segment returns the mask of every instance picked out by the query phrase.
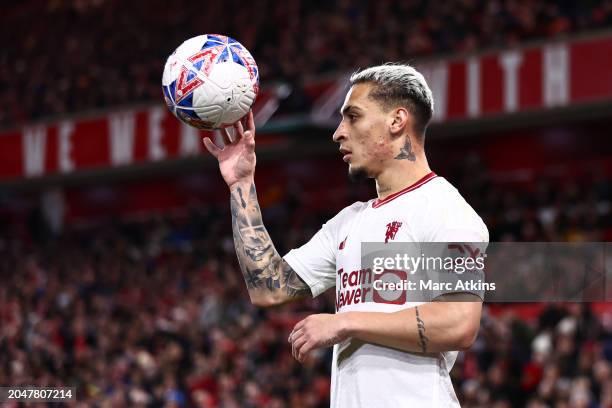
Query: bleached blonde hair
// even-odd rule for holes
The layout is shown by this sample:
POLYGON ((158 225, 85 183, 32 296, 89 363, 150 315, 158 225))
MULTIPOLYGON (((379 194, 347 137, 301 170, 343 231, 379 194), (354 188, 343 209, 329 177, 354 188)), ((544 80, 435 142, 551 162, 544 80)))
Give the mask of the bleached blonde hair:
POLYGON ((385 111, 402 106, 407 108, 414 118, 414 129, 420 136, 424 137, 426 129, 433 115, 434 109, 433 95, 423 75, 413 67, 407 64, 389 63, 371 67, 353 73, 350 78, 350 84, 371 83, 374 87, 370 90, 369 97, 378 102, 385 111))

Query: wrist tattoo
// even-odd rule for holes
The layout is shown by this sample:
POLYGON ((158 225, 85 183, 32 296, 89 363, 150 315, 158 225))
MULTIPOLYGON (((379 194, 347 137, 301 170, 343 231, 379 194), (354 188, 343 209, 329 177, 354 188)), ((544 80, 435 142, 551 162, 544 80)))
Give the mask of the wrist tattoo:
POLYGON ((418 306, 416 308, 415 306, 416 316, 417 326, 419 337, 419 346, 421 347, 421 351, 424 353, 428 352, 427 351, 427 344, 429 340, 425 334, 425 330, 426 332, 424 321, 420 318, 418 306))

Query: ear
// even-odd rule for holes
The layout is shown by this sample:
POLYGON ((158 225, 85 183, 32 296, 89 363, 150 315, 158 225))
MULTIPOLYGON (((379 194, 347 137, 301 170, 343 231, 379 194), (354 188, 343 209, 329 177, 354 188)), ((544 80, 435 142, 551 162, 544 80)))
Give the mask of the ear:
POLYGON ((391 134, 396 136, 401 134, 408 128, 412 125, 411 121, 411 117, 409 113, 406 108, 401 107, 393 109, 390 113, 390 124, 389 129, 391 134))

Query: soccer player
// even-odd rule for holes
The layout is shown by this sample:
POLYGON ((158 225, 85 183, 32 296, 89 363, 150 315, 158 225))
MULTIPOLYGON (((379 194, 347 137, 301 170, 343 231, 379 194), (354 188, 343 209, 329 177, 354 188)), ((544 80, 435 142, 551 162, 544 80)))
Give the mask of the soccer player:
POLYGON ((356 292, 359 279, 346 278, 346 272, 361 270, 361 242, 488 242, 488 231, 481 219, 449 182, 430 170, 424 150, 425 131, 433 113, 432 94, 423 76, 410 65, 383 65, 369 68, 351 75, 351 86, 341 109, 342 119, 333 136, 346 163, 350 178, 374 178, 378 197, 367 202, 357 202, 347 207, 322 226, 309 242, 282 257, 275 249, 263 223, 254 182, 255 162, 255 128, 252 112, 248 115, 245 127, 237 121, 234 134, 224 131, 226 146, 220 149, 208 137, 203 141, 208 151, 218 159, 222 176, 230 188, 233 235, 239 263, 253 304, 264 307, 277 305, 307 296, 317 296, 335 286, 337 291, 337 312, 333 314, 314 314, 297 323, 289 337, 294 356, 301 362, 315 349, 334 345, 331 393, 331 407, 440 407, 459 406, 449 375, 458 351, 469 348, 477 335, 482 307, 481 298, 471 293, 452 293, 441 295, 432 302, 407 302, 398 304, 371 301, 372 293, 356 292))

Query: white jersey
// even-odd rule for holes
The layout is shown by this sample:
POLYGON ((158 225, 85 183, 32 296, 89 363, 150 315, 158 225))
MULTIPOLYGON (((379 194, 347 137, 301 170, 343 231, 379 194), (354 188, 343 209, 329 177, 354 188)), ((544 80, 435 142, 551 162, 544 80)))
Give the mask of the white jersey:
MULTIPOLYGON (((392 312, 419 305, 423 302, 388 303, 372 301, 372 295, 359 286, 361 267, 361 242, 488 242, 488 231, 482 220, 448 181, 432 172, 416 183, 382 200, 355 203, 344 209, 322 227, 307 244, 289 252, 284 258, 288 263, 310 287, 314 297, 336 286, 336 312, 361 311, 392 312)), ((408 407, 459 407, 449 374, 459 353, 455 351, 441 353, 412 353, 360 341, 356 339, 349 339, 334 346, 331 386, 331 407, 345 408, 408 407)))

